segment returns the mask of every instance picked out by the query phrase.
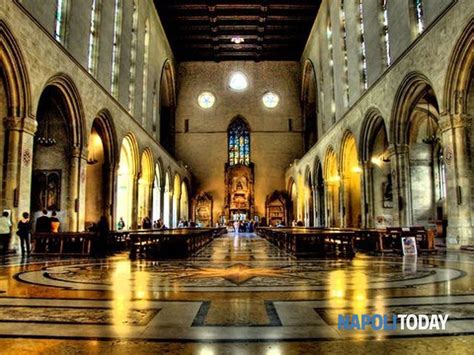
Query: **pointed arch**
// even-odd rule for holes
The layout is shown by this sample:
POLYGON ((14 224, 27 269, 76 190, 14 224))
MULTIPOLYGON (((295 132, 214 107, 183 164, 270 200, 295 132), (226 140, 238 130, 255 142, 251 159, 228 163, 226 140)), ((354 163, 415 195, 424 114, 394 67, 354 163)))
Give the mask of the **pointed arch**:
POLYGON ((318 102, 318 94, 315 67, 310 59, 305 59, 303 66, 301 94, 301 100, 303 115, 303 123, 304 139, 305 151, 309 150, 316 142, 321 133, 318 126, 318 118, 317 114, 318 102))
POLYGON ((382 115, 379 109, 372 106, 365 115, 362 123, 362 127, 360 132, 359 145, 359 153, 360 159, 363 163, 370 161, 371 157, 371 149, 373 145, 373 142, 376 137, 376 133, 383 129, 386 136, 386 127, 385 120, 382 115))
POLYGON ((113 206, 114 187, 114 179, 117 163, 118 149, 115 131, 110 113, 107 109, 101 109, 94 120, 89 134, 88 143, 88 163, 86 169, 86 176, 85 191, 86 195, 85 212, 85 220, 86 228, 88 224, 96 223, 102 215, 106 217, 109 222, 113 222, 113 212, 110 206, 113 206))
POLYGON ((390 141, 394 144, 406 144, 408 141, 408 130, 407 128, 410 114, 416 104, 420 99, 426 93, 427 89, 433 87, 427 77, 418 72, 413 72, 408 74, 402 82, 397 91, 392 109, 390 131, 390 141))
POLYGON ((7 110, 8 116, 21 117, 27 117, 30 113, 31 104, 30 97, 29 80, 23 55, 13 35, 4 21, 0 19, 0 70, 6 87, 7 105, 7 110))
POLYGON ((176 108, 176 88, 175 69, 170 59, 167 59, 164 63, 162 68, 160 82, 160 137, 159 137, 161 145, 171 153, 174 151, 175 112, 176 108))
POLYGON ((142 220, 146 217, 151 218, 152 212, 152 200, 151 202, 152 194, 153 182, 155 173, 155 169, 153 155, 150 148, 146 147, 143 151, 141 156, 140 171, 138 182, 138 205, 137 224, 142 225, 142 220))
POLYGON ((64 100, 64 103, 70 116, 70 120, 67 124, 70 131, 71 143, 74 146, 82 148, 87 140, 85 125, 84 111, 81 97, 80 97, 79 92, 71 77, 64 73, 58 73, 50 78, 45 84, 44 87, 43 92, 49 87, 54 87, 60 91, 64 100))
POLYGON ((444 100, 443 105, 446 111, 452 114, 459 113, 464 113, 468 111, 466 107, 468 97, 467 93, 473 73, 474 51, 474 19, 471 19, 469 23, 466 27, 457 41, 450 59, 444 89, 444 100))

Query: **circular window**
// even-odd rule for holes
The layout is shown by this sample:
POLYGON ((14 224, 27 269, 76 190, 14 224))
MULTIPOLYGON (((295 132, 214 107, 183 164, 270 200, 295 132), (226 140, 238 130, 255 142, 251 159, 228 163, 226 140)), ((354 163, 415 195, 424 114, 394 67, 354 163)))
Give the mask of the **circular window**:
POLYGON ((215 101, 215 97, 212 93, 208 92, 204 92, 199 95, 198 100, 199 106, 205 109, 211 108, 214 105, 215 101))
POLYGON ((279 101, 279 97, 277 94, 270 92, 268 92, 263 95, 262 100, 264 104, 267 108, 274 108, 278 105, 279 101))
POLYGON ((240 91, 245 90, 248 86, 248 81, 246 76, 241 72, 236 72, 231 75, 229 82, 229 86, 234 90, 240 91))

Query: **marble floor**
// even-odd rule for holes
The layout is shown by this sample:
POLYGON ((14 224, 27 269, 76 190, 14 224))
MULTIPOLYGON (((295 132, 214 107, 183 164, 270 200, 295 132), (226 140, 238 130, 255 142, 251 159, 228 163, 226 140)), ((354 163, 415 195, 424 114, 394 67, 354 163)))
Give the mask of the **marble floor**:
POLYGON ((194 257, 184 260, 148 261, 131 261, 125 253, 102 259, 54 259, 9 257, 0 267, 0 353, 180 353, 214 354, 363 353, 438 353, 469 354, 474 347, 474 254, 452 252, 447 254, 411 257, 369 255, 360 253, 353 259, 294 259, 253 234, 221 236, 194 257), (338 314, 450 314, 446 330, 343 331, 337 328, 338 314))

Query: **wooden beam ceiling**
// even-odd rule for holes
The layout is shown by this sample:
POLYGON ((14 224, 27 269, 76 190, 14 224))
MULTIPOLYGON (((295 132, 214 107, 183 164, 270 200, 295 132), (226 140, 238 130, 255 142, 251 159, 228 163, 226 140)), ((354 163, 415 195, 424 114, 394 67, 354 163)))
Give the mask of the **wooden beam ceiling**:
POLYGON ((303 50, 320 5, 320 0, 210 0, 206 1, 198 0, 155 0, 155 5, 177 60, 184 61, 261 60, 299 60, 303 50), (234 43, 236 39, 240 39, 241 43, 234 43))

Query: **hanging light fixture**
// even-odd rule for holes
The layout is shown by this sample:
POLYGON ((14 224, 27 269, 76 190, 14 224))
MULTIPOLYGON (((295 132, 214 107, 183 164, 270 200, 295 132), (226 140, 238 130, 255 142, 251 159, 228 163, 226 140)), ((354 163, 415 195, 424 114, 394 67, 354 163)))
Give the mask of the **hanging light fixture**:
POLYGON ((429 102, 427 98, 428 91, 425 96, 426 104, 427 104, 426 111, 427 126, 425 138, 422 139, 423 143, 431 145, 434 145, 438 143, 440 139, 436 135, 436 129, 434 126, 433 120, 431 119, 430 114, 429 102))
POLYGON ((46 147, 50 147, 56 144, 57 142, 55 138, 50 136, 50 113, 48 112, 49 113, 45 114, 43 122, 42 129, 40 133, 36 139, 36 142, 40 145, 46 147))

